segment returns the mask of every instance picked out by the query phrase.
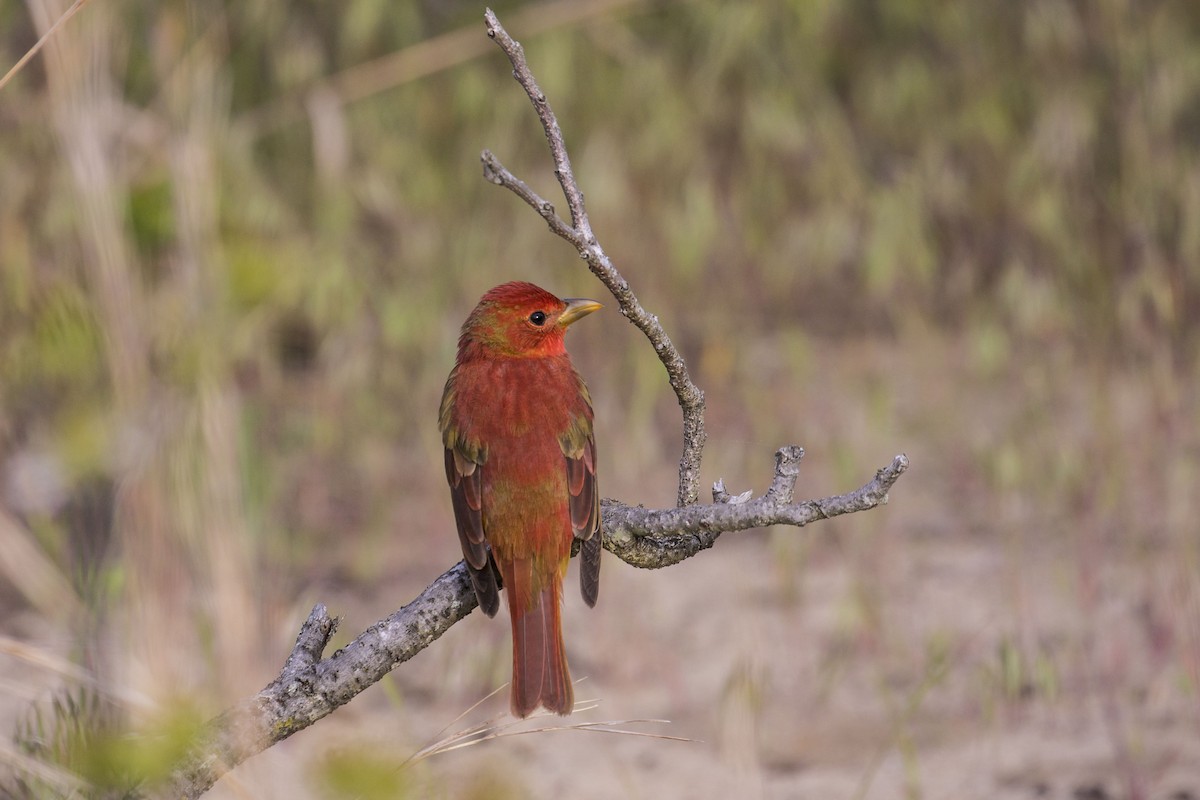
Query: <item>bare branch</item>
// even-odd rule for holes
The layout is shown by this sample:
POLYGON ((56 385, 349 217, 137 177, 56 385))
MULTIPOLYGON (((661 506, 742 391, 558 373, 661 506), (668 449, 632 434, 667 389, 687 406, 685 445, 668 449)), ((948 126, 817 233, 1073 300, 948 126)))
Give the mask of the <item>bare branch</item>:
POLYGON ((224 712, 209 723, 181 765, 173 771, 163 796, 198 798, 224 774, 248 758, 318 721, 382 678, 397 665, 415 656, 478 606, 464 562, 460 562, 438 578, 409 604, 364 631, 352 642, 326 659, 321 657, 337 626, 322 603, 316 605, 304 625, 280 675, 253 697, 224 712))
MULTIPOLYGON (((684 361, 653 314, 646 312, 594 237, 554 114, 525 62, 523 51, 489 10, 485 15, 488 33, 506 53, 542 121, 571 216, 570 224, 557 215, 553 206, 505 168, 491 152, 484 150, 482 157, 486 179, 513 191, 545 219, 554 233, 572 243, 618 301, 621 311, 649 338, 666 369, 684 416, 684 451, 680 461, 678 507, 656 510, 605 500, 602 509, 603 546, 629 564, 644 568, 668 567, 711 547, 722 533, 779 524, 801 527, 813 522, 886 504, 889 490, 910 465, 906 456, 899 455, 858 490, 839 496, 803 501, 793 499, 803 449, 792 445, 778 450, 773 481, 762 496, 730 495, 720 481, 713 488, 713 504, 698 505, 700 460, 705 441, 703 393, 691 382, 684 361)), ((184 763, 171 775, 170 795, 197 798, 224 773, 251 756, 324 717, 423 649, 478 605, 466 568, 462 561, 441 576, 409 604, 359 635, 353 642, 326 659, 321 657, 337 625, 323 605, 317 605, 301 630, 295 646, 279 676, 261 692, 211 721, 184 763)))
POLYGON ((704 393, 692 382, 685 362, 655 316, 646 311, 594 236, 584 205, 584 196, 575 179, 557 118, 529 68, 521 45, 508 34, 489 8, 484 14, 488 36, 494 39, 512 63, 514 76, 525 90, 542 123, 556 168, 555 173, 566 198, 572 221, 570 226, 555 215, 553 207, 507 170, 489 150, 482 153, 485 177, 490 181, 511 190, 532 206, 546 219, 554 233, 570 242, 617 301, 621 312, 649 339, 666 370, 683 415, 683 448, 679 468, 678 506, 686 506, 698 502, 702 454, 706 439, 704 420, 704 393))
MULTIPOLYGON (((474 22, 364 62, 352 65, 341 71, 315 80, 240 114, 233 124, 235 137, 253 140, 305 119, 306 98, 316 94, 328 95, 342 105, 348 105, 476 59, 489 52, 490 44, 480 36, 474 22)), ((639 0, 544 0, 513 10, 510 20, 528 36, 542 34, 560 28, 578 25, 599 17, 612 17, 639 0)))
POLYGON ((48 40, 80 10, 89 0, 77 0, 56 20, 42 36, 5 74, 0 80, 0 91, 4 88, 26 64, 41 50, 48 40))
POLYGON ((770 487, 762 497, 752 500, 744 495, 730 497, 720 483, 714 489, 715 504, 663 510, 652 510, 605 500, 603 507, 605 548, 633 566, 644 568, 658 568, 673 565, 711 547, 722 533, 781 524, 802 527, 812 522, 854 512, 868 510, 886 502, 890 488, 909 467, 907 456, 899 455, 869 482, 853 493, 796 503, 792 500, 800 460, 805 453, 800 447, 784 447, 777 452, 775 476, 770 487))
MULTIPOLYGON (((166 796, 197 798, 237 764, 318 721, 385 676, 394 667, 412 658, 476 608, 477 602, 464 562, 460 562, 438 578, 413 601, 371 627, 327 659, 321 657, 338 625, 322 604, 316 605, 301 629, 295 645, 278 677, 254 696, 209 722, 184 762, 172 774, 166 796)), ((811 522, 869 509, 886 502, 889 489, 908 468, 908 458, 901 454, 860 489, 841 496, 795 502, 793 497, 802 448, 788 446, 777 451, 774 480, 761 498, 739 502, 733 497, 711 504, 659 510, 630 506, 606 499, 602 508, 604 547, 629 564, 646 569, 674 565, 712 546, 722 533, 778 524, 804 526, 811 522)))

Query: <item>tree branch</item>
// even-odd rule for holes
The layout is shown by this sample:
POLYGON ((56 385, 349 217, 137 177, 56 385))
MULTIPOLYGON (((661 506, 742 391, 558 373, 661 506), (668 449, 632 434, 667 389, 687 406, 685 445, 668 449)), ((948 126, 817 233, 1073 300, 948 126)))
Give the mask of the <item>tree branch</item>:
MULTIPOLYGON (((732 497, 719 480, 713 488, 713 504, 697 505, 701 456, 705 441, 703 393, 691 382, 686 365, 654 315, 647 313, 593 235, 556 118, 529 70, 521 48, 488 9, 485 16, 488 33, 507 54, 544 127, 572 220, 569 224, 557 215, 553 206, 505 168, 489 150, 482 153, 485 178, 516 193, 545 219, 554 233, 572 243, 618 301, 621 312, 647 336, 666 369, 684 416, 684 450, 680 461, 678 507, 656 510, 604 500, 602 510, 603 546, 625 562, 644 569, 673 565, 711 547, 722 533, 779 524, 801 527, 815 521, 869 509, 887 501, 889 490, 910 465, 901 454, 862 487, 845 495, 795 502, 794 494, 803 448, 788 445, 777 452, 774 476, 766 492, 756 499, 748 492, 732 497)), ((314 607, 279 675, 259 693, 209 722, 185 760, 172 773, 165 791, 173 797, 198 798, 226 772, 241 762, 324 717, 433 642, 478 605, 466 567, 462 561, 443 574, 410 603, 361 633, 354 641, 327 658, 321 657, 338 625, 321 603, 314 607)))
POLYGON ((181 764, 172 772, 163 796, 199 798, 224 774, 247 759, 325 717, 382 678, 397 665, 411 659, 478 606, 465 564, 461 561, 438 578, 411 602, 363 632, 352 642, 326 659, 321 657, 337 627, 337 620, 330 617, 325 605, 318 603, 309 615, 280 674, 255 696, 244 701, 209 722, 181 764))
POLYGON ((492 11, 487 9, 484 16, 488 35, 495 41, 511 62, 514 76, 525 90, 543 126, 555 166, 555 172, 567 202, 572 220, 570 226, 556 215, 553 205, 540 197, 522 181, 507 170, 488 149, 481 154, 485 178, 514 192, 546 219, 553 232, 573 245, 592 271, 616 299, 621 313, 649 339, 666 370, 683 415, 683 450, 679 465, 678 506, 686 506, 698 502, 702 454, 706 441, 704 418, 705 394, 692 382, 685 362, 655 316, 644 309, 624 278, 616 269, 594 235, 584 206, 584 196, 575 179, 560 127, 545 94, 541 91, 525 59, 523 47, 508 34, 492 11))
MULTIPOLYGON (((327 659, 321 657, 338 625, 323 604, 317 604, 307 619, 280 674, 260 692, 210 721, 183 763, 172 774, 165 796, 198 798, 231 768, 326 716, 381 679, 396 666, 414 657, 478 606, 464 562, 460 562, 438 578, 413 601, 371 627, 327 659)), ((779 524, 802 526, 814 521, 869 509, 886 502, 889 489, 908 468, 908 459, 901 454, 859 490, 838 496, 794 503, 793 494, 803 449, 787 446, 776 453, 775 478, 761 498, 730 497, 718 481, 712 504, 657 510, 606 500, 602 510, 604 547, 630 565, 656 569, 678 563, 712 546, 722 533, 779 524)))
POLYGON ((605 500, 603 507, 605 548, 633 566, 644 568, 658 568, 673 565, 711 547, 722 533, 781 524, 802 527, 812 522, 854 512, 867 510, 887 502, 889 489, 910 466, 906 455, 897 455, 891 464, 877 472, 875 478, 854 492, 822 499, 793 502, 794 488, 804 450, 794 445, 777 450, 775 476, 770 487, 762 497, 750 500, 749 493, 730 498, 720 481, 714 487, 714 504, 662 510, 652 510, 605 500))

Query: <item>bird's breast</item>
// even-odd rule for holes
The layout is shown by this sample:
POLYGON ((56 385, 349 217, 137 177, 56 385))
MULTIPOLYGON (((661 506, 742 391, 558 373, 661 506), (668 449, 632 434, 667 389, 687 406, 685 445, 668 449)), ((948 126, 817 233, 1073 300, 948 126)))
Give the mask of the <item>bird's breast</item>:
POLYGON ((566 558, 573 536, 569 517, 565 459, 559 439, 579 414, 591 415, 580 393, 578 378, 566 358, 500 360, 460 365, 455 388, 455 415, 462 434, 485 445, 487 458, 483 473, 483 513, 487 537, 500 558, 521 558, 533 551, 553 562, 566 558))
POLYGON ((503 440, 548 439, 554 444, 556 434, 567 428, 573 415, 580 413, 579 380, 566 358, 544 358, 540 359, 508 359, 467 363, 460 366, 456 384, 456 407, 458 422, 464 433, 478 438, 490 447, 503 440))

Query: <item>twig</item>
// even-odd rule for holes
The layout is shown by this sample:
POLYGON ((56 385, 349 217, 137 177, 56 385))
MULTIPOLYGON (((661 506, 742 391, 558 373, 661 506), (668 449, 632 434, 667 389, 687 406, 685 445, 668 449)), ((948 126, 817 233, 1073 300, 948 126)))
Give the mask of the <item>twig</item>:
MULTIPOLYGON (((327 658, 320 657, 337 627, 324 605, 316 605, 300 631, 294 648, 279 676, 260 692, 211 721, 185 761, 173 773, 166 795, 189 798, 198 797, 235 765, 320 720, 428 646, 476 607, 477 602, 464 562, 460 562, 437 579, 413 601, 360 634, 354 641, 327 658)), ((763 497, 745 502, 724 501, 681 508, 654 510, 607 501, 602 509, 605 547, 627 563, 644 568, 668 567, 711 547, 721 533, 775 524, 803 526, 811 522, 871 508, 886 502, 889 489, 908 468, 908 459, 901 454, 859 490, 835 497, 795 502, 793 494, 802 448, 786 447, 777 452, 775 477, 763 497)))
MULTIPOLYGON (((594 238, 555 117, 530 72, 520 48, 489 10, 486 14, 488 34, 497 41, 513 63, 514 73, 529 95, 543 123, 572 219, 571 225, 559 218, 551 205, 513 175, 487 150, 482 157, 487 178, 513 191, 541 214, 555 233, 571 242, 617 299, 623 314, 645 333, 663 362, 684 414, 684 451, 680 464, 679 506, 655 511, 605 500, 602 510, 603 546, 627 563, 647 569, 673 565, 710 547, 722 533, 778 524, 801 527, 815 521, 871 508, 886 502, 889 490, 910 465, 902 454, 855 492, 816 500, 796 501, 793 495, 804 449, 790 445, 777 451, 774 478, 764 494, 756 499, 748 492, 733 497, 719 481, 713 488, 713 504, 698 505, 699 465, 705 438, 703 419, 704 394, 690 382, 685 363, 653 315, 646 312, 594 238)), ((433 582, 420 596, 328 658, 321 657, 337 624, 319 603, 303 626, 294 649, 279 676, 258 694, 212 721, 191 752, 170 777, 169 794, 192 799, 204 793, 221 775, 246 759, 324 717, 426 647, 475 608, 478 603, 464 563, 460 562, 433 582)), ((483 730, 485 736, 494 729, 486 724, 463 733, 467 741, 483 730)))
MULTIPOLYGON (((650 732, 629 730, 615 727, 619 725, 642 724, 669 724, 669 720, 657 719, 636 719, 571 723, 519 728, 526 720, 509 717, 507 721, 501 721, 508 714, 502 714, 443 737, 409 757, 401 766, 436 755, 476 745, 496 739, 538 733, 557 731, 585 731, 618 734, 684 742, 698 742, 694 739, 650 732)), ((531 719, 551 716, 547 711, 534 715, 531 719)), ((594 705, 582 710, 577 703, 575 711, 590 710, 594 705)))
POLYGON ((633 566, 652 569, 673 565, 713 546, 722 533, 781 524, 800 527, 819 520, 870 509, 887 502, 889 489, 909 467, 906 455, 897 455, 891 464, 877 472, 875 478, 853 493, 795 503, 792 498, 800 460, 805 453, 800 447, 784 447, 777 452, 775 476, 770 487, 762 497, 752 500, 741 496, 730 499, 719 482, 714 488, 714 497, 729 498, 710 505, 696 505, 677 509, 652 510, 605 500, 603 508, 605 548, 633 566))
POLYGON ((514 76, 525 90, 542 123, 555 166, 555 172, 567 202, 572 221, 570 225, 557 216, 551 203, 544 200, 504 167, 488 149, 481 154, 485 177, 490 181, 513 191, 546 219, 552 231, 572 244, 594 273, 616 299, 621 313, 649 339, 665 368, 683 414, 683 450, 679 465, 678 506, 695 504, 699 497, 701 459, 706 440, 704 420, 705 395, 692 381, 684 360, 654 315, 646 311, 594 236, 585 208, 583 195, 574 176, 562 133, 553 110, 529 68, 521 45, 508 34, 492 11, 487 9, 484 16, 488 34, 512 62, 514 76))
MULTIPOLYGON (((305 118, 306 98, 318 94, 332 97, 343 105, 349 105, 394 88, 464 64, 489 52, 489 44, 479 37, 477 29, 473 23, 426 39, 385 55, 352 66, 277 97, 262 105, 242 113, 233 122, 234 136, 254 140, 305 118)), ((513 18, 528 35, 537 35, 563 27, 576 26, 601 16, 613 17, 641 0, 549 0, 530 4, 513 12, 513 18)))
POLYGON ((0 80, 0 91, 4 88, 19 71, 40 51, 51 36, 91 0, 76 0, 45 33, 14 65, 0 80))
POLYGON ((353 642, 326 658, 320 658, 337 626, 322 603, 316 605, 303 625, 294 648, 279 676, 253 697, 243 701, 208 723, 188 754, 171 775, 163 796, 195 798, 203 794, 226 772, 261 751, 320 720, 381 679, 397 665, 415 656, 478 605, 464 562, 460 562, 437 579, 409 604, 364 631, 353 642))

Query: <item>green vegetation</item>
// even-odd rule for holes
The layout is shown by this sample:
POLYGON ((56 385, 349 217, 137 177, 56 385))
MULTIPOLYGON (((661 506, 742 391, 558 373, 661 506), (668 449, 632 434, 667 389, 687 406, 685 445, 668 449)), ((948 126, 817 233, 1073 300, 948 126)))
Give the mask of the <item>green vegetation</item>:
MULTIPOLYGON (((1195 487, 1200 470, 1200 4, 1179 0, 629 2, 496 3, 558 113, 598 236, 650 311, 660 316, 711 398, 706 477, 760 490, 773 447, 794 440, 809 448, 801 494, 847 491, 902 448, 915 458, 912 479, 884 510, 827 526, 831 533, 863 532, 839 548, 852 572, 830 661, 835 684, 859 657, 908 664, 908 683, 894 687, 891 667, 867 670, 866 687, 879 686, 910 771, 922 742, 907 726, 947 686, 972 686, 989 721, 1014 704, 1066 702, 1075 686, 1126 686, 1079 677, 1094 660, 1112 569, 1135 569, 1129 604, 1165 632, 1145 685, 1196 700, 1200 646, 1181 616, 1198 603, 1195 487), (1007 612, 985 639, 947 628, 895 636, 884 552, 912 534, 978 536, 1004 558, 1007 612), (1044 642, 1026 611, 1027 565, 1048 562, 1081 624, 1044 642)), ((64 654, 110 682, 158 697, 184 696, 201 717, 262 685, 316 591, 358 596, 453 557, 434 414, 462 317, 486 287, 518 277, 570 296, 600 292, 577 258, 525 205, 481 179, 477 154, 486 146, 544 196, 559 200, 539 124, 471 3, 101 2, 89 3, 0 95, 0 498, 37 554, 4 562, 2 598, 71 634, 64 654), (80 618, 61 590, 8 589, 44 569, 57 570, 90 610, 80 618), (417 62, 384 60, 411 47, 417 62)), ((654 356, 614 314, 571 342, 595 395, 607 494, 646 504, 669 502, 678 417, 654 356)), ((372 752, 317 767, 321 796, 398 796, 411 787, 372 752)), ((780 604, 801 614, 814 588, 800 573, 831 556, 778 541, 772 549, 780 604)), ((15 62, 40 34, 39 5, 0 1, 0 70, 15 62)), ((471 689, 488 686, 504 654, 469 652, 471 689)), ((362 612, 364 623, 408 598, 389 592, 362 612)), ((59 764, 91 778, 96 767, 59 753, 59 764)))

